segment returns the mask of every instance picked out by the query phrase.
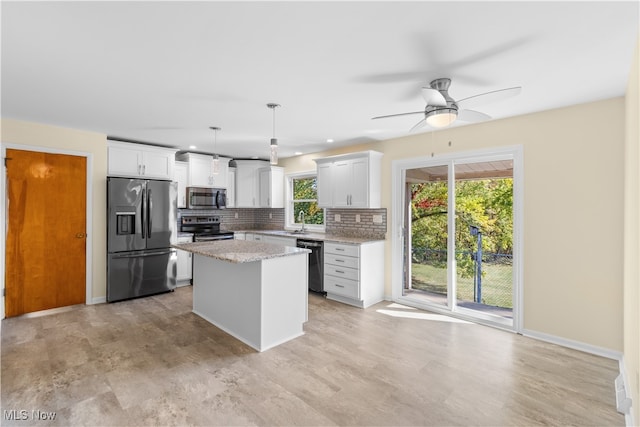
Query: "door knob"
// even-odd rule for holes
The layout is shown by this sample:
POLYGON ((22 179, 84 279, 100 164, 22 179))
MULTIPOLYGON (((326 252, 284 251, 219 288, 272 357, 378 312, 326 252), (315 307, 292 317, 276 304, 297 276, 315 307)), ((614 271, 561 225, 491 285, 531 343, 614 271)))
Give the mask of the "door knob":
POLYGON ((86 237, 87 236, 86 233, 77 233, 75 236, 76 238, 81 239, 86 237))

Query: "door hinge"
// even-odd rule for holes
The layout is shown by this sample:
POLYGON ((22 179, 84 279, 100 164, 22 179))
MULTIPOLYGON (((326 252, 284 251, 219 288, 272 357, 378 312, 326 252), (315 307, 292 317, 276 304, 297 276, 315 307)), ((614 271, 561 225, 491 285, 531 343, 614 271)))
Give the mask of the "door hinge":
POLYGON ((4 166, 7 167, 7 162, 8 160, 12 160, 12 158, 5 157, 4 160, 4 166))

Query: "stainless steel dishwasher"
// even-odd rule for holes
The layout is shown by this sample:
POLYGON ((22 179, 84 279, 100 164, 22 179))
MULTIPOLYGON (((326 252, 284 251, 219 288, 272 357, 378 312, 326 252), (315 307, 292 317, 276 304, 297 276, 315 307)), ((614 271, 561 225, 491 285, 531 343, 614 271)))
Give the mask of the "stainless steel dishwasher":
POLYGON ((324 293, 323 278, 323 268, 324 264, 323 257, 323 241, 297 239, 297 247, 309 249, 311 252, 308 257, 308 282, 309 290, 319 293, 324 293))

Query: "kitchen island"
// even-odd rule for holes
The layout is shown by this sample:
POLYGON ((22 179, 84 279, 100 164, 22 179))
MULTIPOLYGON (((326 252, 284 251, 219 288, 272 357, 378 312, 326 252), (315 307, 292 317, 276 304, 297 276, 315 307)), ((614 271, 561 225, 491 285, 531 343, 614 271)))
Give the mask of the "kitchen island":
POLYGON ((309 250, 305 249, 251 241, 233 240, 173 244, 175 248, 193 253, 193 312, 258 351, 266 350, 304 334, 303 325, 307 320, 308 300, 308 256, 309 250))

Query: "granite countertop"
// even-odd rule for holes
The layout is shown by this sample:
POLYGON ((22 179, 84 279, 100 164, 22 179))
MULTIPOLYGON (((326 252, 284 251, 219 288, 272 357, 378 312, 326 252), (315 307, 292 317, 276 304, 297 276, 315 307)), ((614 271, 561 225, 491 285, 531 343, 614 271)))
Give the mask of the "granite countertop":
POLYGON ((298 239, 315 240, 329 242, 352 244, 361 244, 370 242, 383 241, 383 238, 361 237, 350 236, 331 234, 309 232, 307 233, 296 233, 292 231, 284 230, 238 230, 238 232, 252 233, 257 234, 288 237, 294 237, 298 239))
POLYGON ((260 261, 267 259, 301 254, 312 252, 307 249, 253 241, 237 240, 217 240, 219 241, 196 242, 190 243, 172 244, 173 247, 200 255, 234 263, 242 263, 260 261))

